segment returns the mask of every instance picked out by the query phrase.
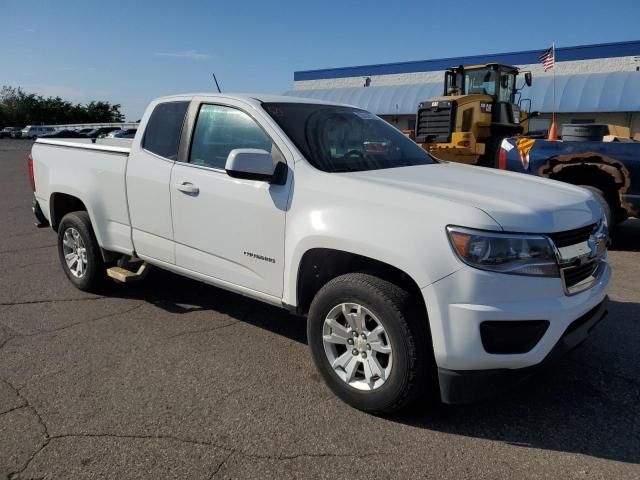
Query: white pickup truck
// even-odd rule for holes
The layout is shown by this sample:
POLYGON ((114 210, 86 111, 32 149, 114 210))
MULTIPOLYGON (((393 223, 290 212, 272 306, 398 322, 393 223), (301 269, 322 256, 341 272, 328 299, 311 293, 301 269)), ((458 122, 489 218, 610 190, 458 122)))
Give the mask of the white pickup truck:
POLYGON ((38 224, 51 226, 57 233, 61 264, 69 280, 82 290, 94 289, 108 275, 125 281, 139 276, 149 264, 294 311, 307 318, 308 341, 314 362, 330 388, 346 402, 365 411, 387 414, 417 399, 437 396, 446 403, 468 403, 513 384, 582 341, 606 313, 606 291, 612 273, 607 263, 607 227, 600 204, 589 191, 567 184, 506 172, 438 161, 384 121, 359 108, 288 97, 191 93, 152 101, 130 146, 39 138, 28 161, 38 224))

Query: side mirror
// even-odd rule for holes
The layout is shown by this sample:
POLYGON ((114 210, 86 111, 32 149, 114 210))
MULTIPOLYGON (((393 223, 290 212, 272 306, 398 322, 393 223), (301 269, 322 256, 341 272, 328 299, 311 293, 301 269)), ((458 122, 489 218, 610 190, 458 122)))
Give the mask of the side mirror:
POLYGON ((269 181, 273 178, 274 172, 273 158, 269 152, 259 149, 242 148, 232 150, 229 154, 225 165, 225 169, 228 175, 235 178, 264 181, 269 181))
POLYGON ((532 83, 532 73, 528 71, 524 73, 524 77, 525 83, 528 87, 531 87, 532 83))

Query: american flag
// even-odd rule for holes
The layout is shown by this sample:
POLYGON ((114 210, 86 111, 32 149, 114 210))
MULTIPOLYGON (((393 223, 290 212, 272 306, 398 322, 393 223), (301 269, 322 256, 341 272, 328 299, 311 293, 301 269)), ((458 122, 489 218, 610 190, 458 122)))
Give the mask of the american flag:
POLYGON ((554 68, 555 54, 554 47, 552 47, 546 50, 540 55, 539 59, 543 67, 545 72, 549 70, 554 68))

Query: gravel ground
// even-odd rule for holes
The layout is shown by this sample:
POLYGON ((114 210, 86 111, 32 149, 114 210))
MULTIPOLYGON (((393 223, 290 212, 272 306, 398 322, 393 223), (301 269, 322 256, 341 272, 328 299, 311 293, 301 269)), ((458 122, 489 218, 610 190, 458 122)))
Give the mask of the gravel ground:
POLYGON ((354 478, 496 479, 505 478, 640 479, 640 221, 627 222, 620 230, 610 258, 614 271, 609 315, 587 342, 552 369, 505 396, 469 407, 416 408, 390 418, 377 418, 349 408, 333 396, 316 373, 307 350, 304 321, 278 309, 156 269, 139 285, 113 287, 102 297, 74 290, 59 267, 53 231, 33 228, 25 158, 30 142, 0 139, 0 478, 354 478))

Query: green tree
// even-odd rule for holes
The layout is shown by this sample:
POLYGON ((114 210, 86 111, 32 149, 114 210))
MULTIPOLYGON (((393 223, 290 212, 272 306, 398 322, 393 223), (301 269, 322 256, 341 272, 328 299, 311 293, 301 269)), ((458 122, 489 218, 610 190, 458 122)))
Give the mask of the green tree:
POLYGON ((124 116, 120 111, 121 105, 102 101, 92 101, 85 105, 79 104, 74 104, 59 97, 44 97, 31 93, 26 93, 20 87, 4 86, 0 90, 0 126, 16 126, 46 124, 51 125, 77 123, 101 123, 124 122, 124 116))

